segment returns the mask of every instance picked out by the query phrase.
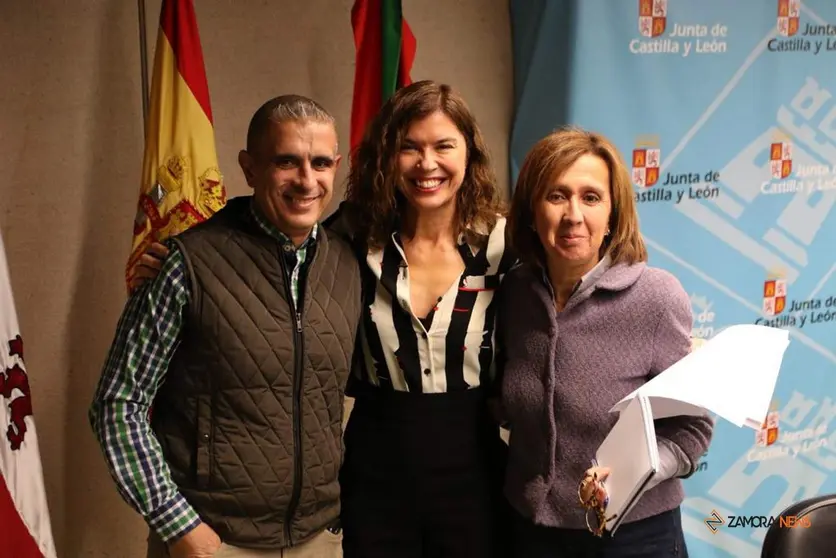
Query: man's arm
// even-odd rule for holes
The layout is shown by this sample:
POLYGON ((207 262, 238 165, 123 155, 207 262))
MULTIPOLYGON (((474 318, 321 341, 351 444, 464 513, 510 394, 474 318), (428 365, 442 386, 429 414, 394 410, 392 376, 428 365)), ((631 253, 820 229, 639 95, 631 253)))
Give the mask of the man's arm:
POLYGON ((178 539, 200 524, 200 519, 173 482, 159 444, 150 427, 149 412, 158 389, 166 374, 171 357, 179 342, 184 310, 188 302, 188 285, 182 255, 174 244, 157 277, 148 281, 131 296, 122 314, 89 414, 89 420, 102 449, 110 472, 122 497, 142 516, 153 530, 166 542, 178 539))

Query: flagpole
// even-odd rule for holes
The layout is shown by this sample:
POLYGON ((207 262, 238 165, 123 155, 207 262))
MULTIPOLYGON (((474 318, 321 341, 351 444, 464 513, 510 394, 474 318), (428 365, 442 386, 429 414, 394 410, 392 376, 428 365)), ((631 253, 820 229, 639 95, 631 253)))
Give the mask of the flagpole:
POLYGON ((147 51, 147 43, 146 12, 144 0, 138 0, 140 56, 141 74, 142 115, 143 117, 143 133, 145 133, 147 118, 149 98, 148 88, 147 51))

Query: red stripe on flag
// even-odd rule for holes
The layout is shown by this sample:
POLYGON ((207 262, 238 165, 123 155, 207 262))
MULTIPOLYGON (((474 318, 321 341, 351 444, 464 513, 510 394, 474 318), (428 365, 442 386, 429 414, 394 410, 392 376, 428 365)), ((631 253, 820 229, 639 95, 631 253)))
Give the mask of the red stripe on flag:
POLYGON ((356 52, 356 62, 351 119, 350 146, 352 150, 360 143, 367 123, 373 118, 382 104, 381 97, 382 64, 381 7, 380 0, 357 0, 352 9, 351 16, 356 52))
POLYGON ((164 0, 161 9, 160 26, 174 51, 179 72, 206 114, 209 121, 213 124, 208 85, 196 17, 192 0, 164 0))
POLYGON ((417 49, 417 41, 405 19, 402 20, 402 41, 400 54, 400 58, 398 82, 398 87, 403 87, 412 84, 411 72, 417 49))
POLYGON ((44 558, 42 554, 28 529, 22 520, 6 485, 4 477, 0 473, 0 556, 5 556, 17 558, 44 558))

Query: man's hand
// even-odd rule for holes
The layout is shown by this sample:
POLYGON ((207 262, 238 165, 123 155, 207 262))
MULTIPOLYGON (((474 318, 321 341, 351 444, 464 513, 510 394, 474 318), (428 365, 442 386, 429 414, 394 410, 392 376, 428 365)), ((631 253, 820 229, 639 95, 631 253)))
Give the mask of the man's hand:
POLYGON ((149 247, 148 251, 140 257, 139 263, 136 268, 135 275, 131 282, 130 286, 131 292, 137 289, 147 281, 153 279, 159 274, 162 264, 169 252, 168 248, 164 245, 155 241, 149 247))
POLYGON ((219 537, 211 527, 205 523, 201 523, 196 527, 185 535, 169 546, 169 552, 170 558, 211 558, 221 548, 221 541, 219 537))

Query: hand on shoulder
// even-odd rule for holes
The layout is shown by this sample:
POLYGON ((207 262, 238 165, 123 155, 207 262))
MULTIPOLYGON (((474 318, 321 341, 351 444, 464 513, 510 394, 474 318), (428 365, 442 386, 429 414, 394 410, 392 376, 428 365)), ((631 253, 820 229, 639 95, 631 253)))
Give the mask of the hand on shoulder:
POLYGON ((143 284, 156 278, 159 274, 163 264, 170 251, 168 247, 158 242, 154 242, 150 246, 147 252, 141 256, 136 271, 135 276, 130 285, 130 289, 132 293, 140 288, 143 284))

